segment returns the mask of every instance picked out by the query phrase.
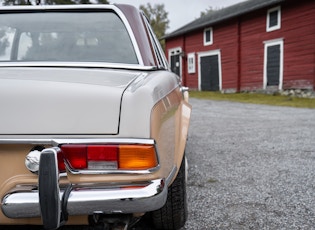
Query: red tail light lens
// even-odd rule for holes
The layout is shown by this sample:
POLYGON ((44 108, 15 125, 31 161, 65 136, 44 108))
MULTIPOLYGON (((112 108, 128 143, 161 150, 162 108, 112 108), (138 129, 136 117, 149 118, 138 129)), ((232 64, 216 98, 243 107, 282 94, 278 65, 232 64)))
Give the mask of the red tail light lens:
POLYGON ((88 146, 87 149, 88 160, 97 161, 117 161, 118 157, 118 146, 112 145, 91 145, 93 146, 88 146))
POLYGON ((97 169, 95 170, 102 169, 117 169, 118 165, 117 158, 118 160, 118 146, 112 145, 93 145, 87 147, 88 169, 97 169))
POLYGON ((78 169, 86 169, 87 167, 87 156, 86 152, 87 150, 87 146, 85 145, 63 145, 61 148, 63 155, 64 158, 71 168, 78 169))
POLYGON ((158 164, 155 148, 153 145, 82 145, 69 144, 60 146, 62 158, 58 156, 59 166, 59 170, 65 169, 64 160, 70 168, 77 170, 110 170, 114 169, 129 170, 140 170, 152 168, 157 166, 158 164))
POLYGON ((58 168, 60 172, 64 172, 66 171, 66 167, 65 166, 63 154, 60 152, 59 151, 57 155, 58 163, 58 168))

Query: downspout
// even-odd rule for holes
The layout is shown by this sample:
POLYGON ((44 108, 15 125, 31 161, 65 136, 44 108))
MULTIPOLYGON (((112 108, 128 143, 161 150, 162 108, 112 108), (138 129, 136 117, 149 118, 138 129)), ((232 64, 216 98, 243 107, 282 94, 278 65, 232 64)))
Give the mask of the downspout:
POLYGON ((183 45, 181 57, 182 61, 182 67, 181 71, 182 75, 182 85, 187 86, 186 83, 187 83, 186 74, 185 70, 187 70, 186 66, 187 62, 185 59, 186 57, 186 34, 184 34, 183 37, 183 45))
POLYGON ((237 92, 240 92, 241 90, 241 64, 242 66, 241 57, 242 57, 241 52, 241 19, 242 18, 238 17, 237 30, 237 92))
POLYGON ((313 61, 313 79, 314 77, 313 82, 313 90, 315 93, 315 39, 313 39, 313 50, 314 48, 313 57, 314 60, 313 61))

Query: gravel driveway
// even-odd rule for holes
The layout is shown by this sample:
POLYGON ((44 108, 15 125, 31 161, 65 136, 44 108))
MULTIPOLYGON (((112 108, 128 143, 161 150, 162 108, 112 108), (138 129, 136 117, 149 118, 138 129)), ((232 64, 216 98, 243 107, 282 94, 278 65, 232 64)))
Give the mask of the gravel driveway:
POLYGON ((188 194, 189 206, 188 222, 183 229, 305 229, 315 229, 315 109, 301 109, 237 103, 190 99, 193 109, 192 119, 186 152, 189 164, 188 194))

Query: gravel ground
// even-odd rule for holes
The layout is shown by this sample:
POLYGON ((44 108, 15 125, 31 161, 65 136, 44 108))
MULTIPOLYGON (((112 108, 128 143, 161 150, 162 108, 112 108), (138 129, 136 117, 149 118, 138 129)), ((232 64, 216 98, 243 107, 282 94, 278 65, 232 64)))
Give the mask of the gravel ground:
POLYGON ((311 229, 315 229, 315 109, 301 109, 248 104, 192 99, 193 111, 186 154, 189 162, 188 196, 189 210, 188 221, 183 229, 311 229))

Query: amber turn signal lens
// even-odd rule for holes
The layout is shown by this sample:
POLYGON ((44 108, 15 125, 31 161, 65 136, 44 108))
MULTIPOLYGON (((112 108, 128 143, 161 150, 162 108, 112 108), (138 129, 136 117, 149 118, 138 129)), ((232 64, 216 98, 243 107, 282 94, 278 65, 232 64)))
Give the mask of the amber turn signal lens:
POLYGON ((139 170, 152 168, 157 167, 158 163, 154 146, 150 145, 120 145, 119 148, 119 169, 126 170, 139 170))

